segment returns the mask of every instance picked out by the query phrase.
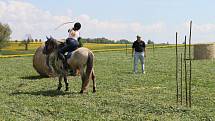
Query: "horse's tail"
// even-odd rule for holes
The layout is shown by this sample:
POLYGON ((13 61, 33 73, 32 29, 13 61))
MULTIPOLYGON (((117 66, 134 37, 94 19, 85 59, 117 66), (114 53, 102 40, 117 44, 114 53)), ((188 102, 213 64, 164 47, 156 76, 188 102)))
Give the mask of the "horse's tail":
POLYGON ((83 77, 82 75, 82 88, 81 92, 82 94, 84 90, 85 91, 89 85, 89 83, 90 77, 93 81, 93 92, 97 92, 96 91, 95 76, 93 67, 94 57, 93 53, 90 51, 88 54, 88 56, 86 66, 87 66, 86 69, 86 73, 85 73, 83 77))
POLYGON ((88 55, 87 63, 86 72, 86 77, 87 79, 85 80, 89 80, 89 79, 93 70, 93 66, 94 56, 92 52, 89 52, 88 55))

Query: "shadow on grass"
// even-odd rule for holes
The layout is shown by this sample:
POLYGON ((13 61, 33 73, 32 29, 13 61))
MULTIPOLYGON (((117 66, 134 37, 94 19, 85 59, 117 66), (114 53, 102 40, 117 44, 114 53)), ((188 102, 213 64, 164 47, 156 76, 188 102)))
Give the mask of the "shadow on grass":
POLYGON ((128 74, 134 74, 134 72, 130 71, 126 71, 123 73, 128 74))
POLYGON ((129 75, 134 75, 134 72, 132 71, 120 71, 120 73, 119 71, 120 75, 126 75, 124 74, 129 75))
POLYGON ((44 91, 40 91, 26 92, 18 92, 20 91, 16 92, 10 94, 13 95, 23 95, 24 94, 31 95, 40 96, 38 95, 47 96, 53 97, 58 96, 69 95, 74 94, 72 95, 76 94, 80 94, 77 92, 68 92, 53 90, 48 90, 44 91))
POLYGON ((46 78, 50 78, 45 76, 35 75, 37 76, 29 76, 19 77, 22 79, 30 80, 34 80, 46 78))

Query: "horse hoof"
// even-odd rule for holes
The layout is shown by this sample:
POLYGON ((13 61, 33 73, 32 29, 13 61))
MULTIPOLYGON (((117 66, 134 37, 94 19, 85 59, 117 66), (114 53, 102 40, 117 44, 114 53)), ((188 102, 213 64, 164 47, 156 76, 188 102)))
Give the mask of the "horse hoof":
POLYGON ((96 91, 96 87, 93 87, 93 93, 97 92, 96 91))
POLYGON ((69 88, 66 88, 65 91, 69 91, 69 88))
POLYGON ((57 91, 60 91, 61 89, 61 87, 59 87, 58 86, 57 91))

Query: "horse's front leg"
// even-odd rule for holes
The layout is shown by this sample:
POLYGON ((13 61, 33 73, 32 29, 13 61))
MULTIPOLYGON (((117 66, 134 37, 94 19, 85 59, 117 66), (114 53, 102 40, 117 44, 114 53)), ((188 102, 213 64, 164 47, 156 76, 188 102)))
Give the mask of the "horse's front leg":
POLYGON ((59 76, 59 82, 57 90, 60 91, 62 87, 62 82, 61 84, 62 78, 62 76, 59 76))
POLYGON ((66 86, 65 92, 66 91, 70 90, 69 89, 69 85, 66 74, 64 77, 65 86, 66 86))

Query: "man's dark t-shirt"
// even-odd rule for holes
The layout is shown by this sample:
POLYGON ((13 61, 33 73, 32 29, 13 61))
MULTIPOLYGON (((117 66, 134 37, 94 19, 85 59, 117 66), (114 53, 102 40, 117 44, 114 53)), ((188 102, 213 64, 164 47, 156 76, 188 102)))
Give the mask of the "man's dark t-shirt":
POLYGON ((134 48, 136 52, 143 52, 145 47, 145 42, 143 41, 137 41, 137 40, 133 43, 132 48, 134 48))

